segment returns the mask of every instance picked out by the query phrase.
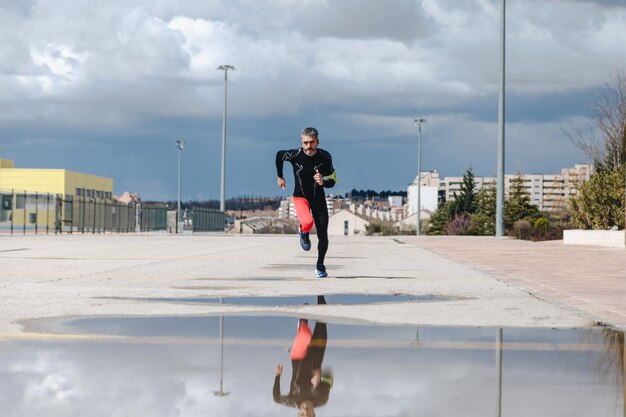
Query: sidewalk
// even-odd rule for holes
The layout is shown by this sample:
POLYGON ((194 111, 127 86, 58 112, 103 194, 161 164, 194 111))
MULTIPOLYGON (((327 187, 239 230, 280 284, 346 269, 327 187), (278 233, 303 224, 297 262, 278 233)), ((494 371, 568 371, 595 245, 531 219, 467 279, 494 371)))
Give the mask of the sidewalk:
POLYGON ((516 285, 540 298, 576 309, 593 319, 626 330, 626 251, 622 249, 588 246, 563 245, 562 241, 532 242, 505 238, 483 237, 436 237, 410 237, 403 239, 408 243, 416 244, 435 253, 488 273, 492 276, 516 285))
POLYGON ((572 328, 589 327, 600 321, 626 329, 625 286, 623 276, 626 251, 600 248, 564 247, 558 243, 533 243, 505 239, 466 237, 332 237, 326 263, 330 275, 329 279, 314 279, 316 251, 302 252, 295 235, 181 235, 122 234, 86 235, 0 237, 0 337, 42 337, 33 333, 38 319, 54 317, 121 315, 185 316, 199 314, 284 315, 327 319, 335 321, 423 326, 451 326, 572 328), (401 302, 351 305, 331 304, 323 306, 310 305, 268 306, 253 302, 249 305, 190 302, 194 299, 233 297, 273 297, 281 295, 315 296, 320 294, 407 294, 439 299, 433 302, 401 302))

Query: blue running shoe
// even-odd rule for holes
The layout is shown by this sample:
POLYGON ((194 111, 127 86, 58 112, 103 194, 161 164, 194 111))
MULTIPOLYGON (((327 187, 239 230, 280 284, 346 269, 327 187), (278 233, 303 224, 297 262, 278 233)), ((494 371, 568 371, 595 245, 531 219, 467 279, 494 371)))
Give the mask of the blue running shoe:
POLYGON ((321 264, 317 264, 316 267, 316 277, 319 278, 324 278, 328 277, 328 275, 326 271, 326 267, 325 266, 321 264))
POLYGON ((299 228, 300 241, 300 245, 304 251, 309 251, 311 248, 311 243, 308 232, 302 232, 299 228))

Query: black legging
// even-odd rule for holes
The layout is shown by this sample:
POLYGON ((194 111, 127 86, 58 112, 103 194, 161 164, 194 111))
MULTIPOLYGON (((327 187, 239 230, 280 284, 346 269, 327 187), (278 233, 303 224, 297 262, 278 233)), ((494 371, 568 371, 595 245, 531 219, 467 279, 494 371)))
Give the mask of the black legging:
POLYGON ((329 245, 328 234, 328 229, 329 217, 325 198, 324 200, 318 201, 313 201, 309 202, 313 219, 316 227, 318 240, 318 255, 317 264, 323 265, 326 253, 329 245))

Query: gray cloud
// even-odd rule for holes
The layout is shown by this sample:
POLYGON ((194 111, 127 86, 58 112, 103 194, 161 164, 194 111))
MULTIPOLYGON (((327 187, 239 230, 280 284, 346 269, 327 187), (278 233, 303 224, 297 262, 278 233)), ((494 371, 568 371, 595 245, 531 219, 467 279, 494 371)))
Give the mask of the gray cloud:
MULTIPOLYGON (((598 6, 605 7, 609 7, 626 8, 626 4, 621 0, 568 0, 573 3, 574 3, 597 4, 598 6)), ((536 1, 540 1, 542 0, 538 0, 536 1)))
POLYGON ((298 23, 303 33, 313 36, 347 38, 376 39, 389 39, 409 42, 427 35, 432 31, 431 23, 417 2, 412 0, 394 0, 382 2, 375 0, 342 0, 327 2, 310 9, 304 14, 298 16, 298 23))
POLYGON ((22 0, 18 1, 10 0, 0 0, 0 15, 3 19, 7 18, 7 15, 13 15, 21 17, 27 17, 31 15, 33 7, 34 7, 36 0, 22 0))
MULTIPOLYGON (((418 114, 432 119, 431 129, 438 141, 428 159, 429 168, 450 175, 459 175, 469 162, 490 175, 494 159, 487 147, 494 139, 498 84, 498 1, 490 0, 355 1, 303 0, 213 0, 200 3, 187 0, 113 0, 88 7, 76 0, 0 2, 0 21, 6 41, 0 47, 0 141, 40 140, 42 156, 30 147, 3 148, 3 157, 15 159, 18 166, 52 165, 113 176, 120 192, 130 187, 160 198, 175 193, 169 170, 164 167, 155 170, 152 161, 169 162, 173 136, 189 138, 188 192, 196 198, 216 196, 219 182, 209 170, 219 164, 224 75, 216 67, 227 62, 238 67, 229 79, 230 159, 241 164, 228 179, 227 194, 275 194, 273 171, 258 159, 271 160, 276 147, 291 147, 302 125, 318 125, 324 133, 324 146, 336 154, 343 180, 334 192, 373 187, 402 188, 415 176, 413 155, 405 151, 415 140, 410 119, 418 114), (386 175, 362 171, 356 160, 381 157, 398 160, 386 175), (471 148, 464 142, 463 130, 475 132, 486 148, 471 148), (88 163, 75 156, 68 158, 64 147, 101 157, 88 163), (262 185, 249 183, 248 179, 263 175, 262 185), (50 139, 55 141, 58 151, 50 151, 50 139)), ((525 134, 543 138, 543 158, 525 141, 515 154, 522 170, 554 172, 579 161, 574 146, 563 142, 559 126, 566 121, 583 116, 593 90, 604 83, 612 70, 626 68, 625 9, 615 2, 569 0, 560 2, 508 2, 507 61, 508 116, 512 132, 523 124, 525 134)))

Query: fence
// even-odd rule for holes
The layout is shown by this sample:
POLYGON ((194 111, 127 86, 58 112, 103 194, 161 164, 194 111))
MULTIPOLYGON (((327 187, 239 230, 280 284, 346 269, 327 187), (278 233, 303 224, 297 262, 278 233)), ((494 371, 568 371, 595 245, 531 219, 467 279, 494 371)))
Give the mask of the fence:
POLYGON ((167 204, 141 203, 143 204, 138 204, 137 208, 140 227, 140 230, 146 232, 168 230, 168 225, 167 214, 170 210, 167 204))
POLYGON ((1 208, 0 206, 0 230, 5 231, 10 231, 11 234, 16 233, 24 233, 31 232, 37 234, 55 232, 61 226, 60 212, 59 207, 61 203, 59 201, 60 196, 52 194, 30 193, 22 193, 0 193, 1 208))
MULTIPOLYGON (((164 231, 175 231, 175 225, 168 225, 168 212, 176 211, 166 203, 125 204, 108 200, 78 196, 42 193, 6 191, 0 193, 0 233, 20 234, 79 233, 100 233, 113 232, 118 233, 164 231)), ((185 212, 185 229, 190 229, 195 232, 216 231, 224 231, 224 213, 218 210, 199 207, 189 207, 185 212)))
POLYGON ((191 207, 191 227, 194 232, 219 231, 223 231, 225 222, 225 213, 217 209, 195 207, 191 207))
POLYGON ((136 219, 135 215, 136 211, 134 206, 108 200, 76 196, 45 193, 13 192, 0 192, 0 231, 11 234, 72 233, 135 232, 136 219))
POLYGON ((85 197, 67 196, 62 200, 63 208, 63 222, 62 231, 88 233, 121 232, 135 232, 136 223, 135 206, 106 200, 102 200, 85 197))
MULTIPOLYGON (((175 233, 178 231, 177 216, 177 207, 163 203, 143 203, 137 206, 140 212, 141 224, 141 231, 167 230, 168 232, 175 233)), ((181 217, 183 229, 195 232, 224 231, 225 214, 218 209, 214 209, 201 207, 189 206, 182 211, 181 217)))

